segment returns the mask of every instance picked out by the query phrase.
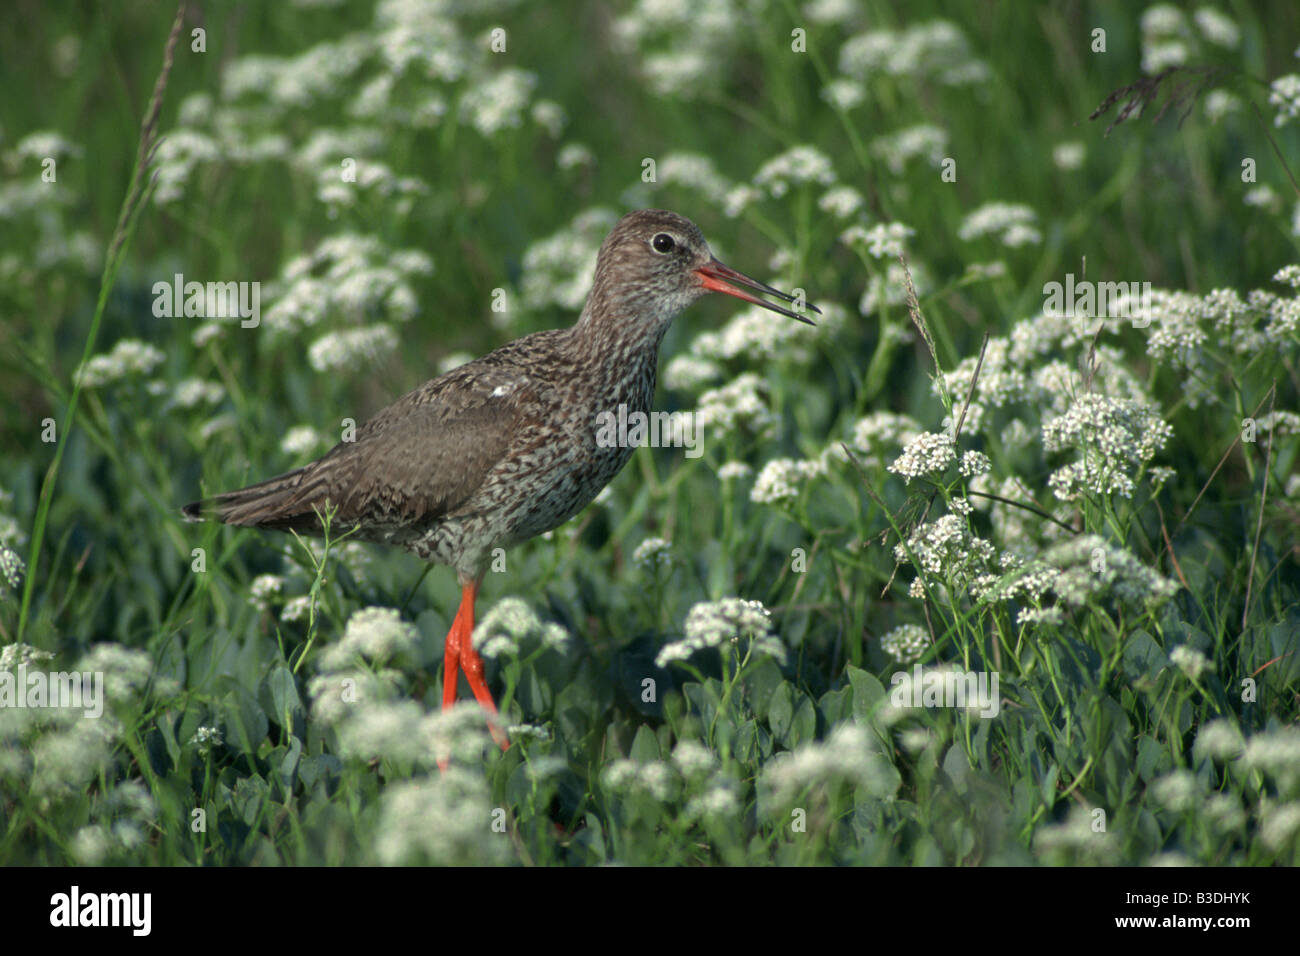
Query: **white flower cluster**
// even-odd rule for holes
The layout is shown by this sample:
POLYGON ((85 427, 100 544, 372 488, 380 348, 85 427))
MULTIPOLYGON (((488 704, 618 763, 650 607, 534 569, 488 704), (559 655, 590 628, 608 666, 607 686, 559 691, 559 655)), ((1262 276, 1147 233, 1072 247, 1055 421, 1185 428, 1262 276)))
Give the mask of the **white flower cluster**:
MULTIPOLYGON (((433 262, 425 253, 416 249, 393 250, 374 237, 344 232, 322 241, 312 252, 297 256, 285 264, 278 279, 266 285, 263 324, 273 333, 288 336, 316 325, 334 314, 356 324, 377 318, 404 323, 418 313, 418 302, 410 280, 433 273, 433 262)), ((321 362, 348 361, 348 344, 340 340, 321 346, 321 362)), ((379 330, 383 323, 372 325, 358 346, 372 345, 382 347, 387 335, 379 330)), ((221 332, 205 326, 195 333, 210 336, 221 332)))
POLYGON ((22 642, 15 642, 0 647, 0 671, 15 672, 20 668, 33 668, 53 659, 53 654, 22 642))
POLYGON ((1197 681, 1206 673, 1214 670, 1214 664, 1204 653, 1187 645, 1179 645, 1172 650, 1169 655, 1170 662, 1192 681, 1197 681))
POLYGON ((6 543, 0 540, 0 598, 5 597, 8 591, 16 591, 21 587, 26 571, 25 563, 20 555, 6 543))
POLYGON ((676 152, 665 155, 657 164, 657 184, 662 185, 674 185, 695 191, 713 202, 721 203, 733 186, 730 180, 718 172, 711 158, 703 154, 683 152, 676 152))
POLYGON ((967 582, 988 571, 996 553, 992 544, 974 534, 966 520, 955 514, 949 514, 919 526, 912 531, 905 544, 901 542, 894 549, 894 557, 900 564, 913 563, 918 571, 918 577, 923 574, 941 578, 947 583, 960 584, 967 582))
POLYGON ((1082 167, 1086 156, 1086 149, 1083 143, 1076 141, 1059 143, 1053 150, 1053 164, 1062 171, 1073 171, 1082 167))
POLYGON ((618 218, 612 209, 605 207, 592 207, 578 214, 567 226, 550 236, 530 244, 523 256, 522 294, 525 306, 530 309, 542 309, 553 305, 569 311, 577 311, 583 307, 593 280, 597 253, 605 236, 618 218))
POLYGON ((225 395, 225 387, 220 383, 192 377, 178 381, 171 390, 170 404, 178 408, 191 409, 201 406, 217 404, 225 395))
POLYGON ((1219 718, 1206 723, 1198 732, 1194 746, 1195 753, 1209 757, 1219 763, 1223 763, 1241 756, 1245 748, 1245 741, 1239 729, 1228 718, 1219 718))
POLYGON ((719 0, 704 7, 679 0, 638 0, 632 10, 614 20, 612 27, 613 38, 619 49, 639 61, 639 72, 658 96, 688 99, 696 98, 725 71, 737 46, 737 24, 744 21, 744 13, 733 0, 719 0))
POLYGON ((824 473, 825 469, 821 462, 783 458, 768 461, 760 471, 751 490, 750 500, 760 504, 789 505, 796 500, 804 484, 811 478, 824 473))
POLYGON ((531 72, 515 68, 506 68, 493 75, 485 76, 465 91, 460 102, 460 110, 470 123, 483 137, 492 138, 502 130, 520 127, 537 83, 537 76, 531 72))
POLYGON ((663 379, 665 386, 673 390, 694 391, 706 384, 715 381, 723 375, 723 369, 716 362, 688 353, 683 353, 671 359, 665 369, 663 379))
POLYGON ((792 187, 807 184, 829 186, 837 180, 830 158, 813 146, 801 145, 792 148, 774 157, 763 164, 753 177, 753 185, 765 191, 774 198, 782 198, 792 187))
POLYGON ((1098 604, 1109 598, 1120 604, 1139 609, 1156 607, 1177 592, 1179 586, 1144 564, 1129 551, 1113 546, 1098 535, 1078 535, 1047 550, 1043 556, 1044 562, 1059 569, 1059 573, 1052 583, 1052 589, 1062 604, 1074 607, 1098 604))
POLYGON ((968 450, 962 454, 959 464, 959 472, 963 477, 970 478, 989 473, 992 468, 992 463, 988 456, 982 452, 975 450, 968 450))
POLYGON ((851 722, 836 724, 825 740, 801 744, 795 751, 778 754, 764 766, 759 787, 760 808, 764 814, 782 813, 813 789, 822 793, 840 786, 850 787, 858 798, 867 797, 883 800, 893 799, 901 781, 898 772, 865 727, 851 722))
POLYGON ((623 796, 646 797, 662 803, 675 799, 679 792, 680 782, 670 765, 661 761, 639 762, 624 758, 611 761, 601 771, 601 782, 606 789, 623 796))
POLYGON ((641 542, 633 552, 632 561, 638 567, 650 571, 670 566, 672 561, 671 545, 667 540, 657 537, 648 537, 641 542))
POLYGON ((908 442, 902 454, 888 465, 888 471, 904 477, 906 484, 912 479, 930 475, 940 475, 957 460, 953 437, 945 432, 924 432, 908 442))
POLYGON ((294 458, 313 453, 323 443, 321 435, 312 427, 304 425, 291 428, 285 434, 281 442, 281 451, 285 454, 294 458))
POLYGON ((876 411, 855 422, 851 444, 854 449, 865 454, 864 464, 870 466, 882 466, 885 453, 905 446, 922 433, 921 425, 910 416, 886 411, 876 411))
POLYGON ((738 461, 729 461, 719 466, 717 473, 718 479, 723 482, 738 481, 748 477, 753 473, 753 468, 746 463, 738 461))
POLYGON ((136 339, 123 339, 118 341, 110 352, 91 357, 77 372, 83 388, 96 388, 115 383, 130 377, 141 377, 154 371, 165 359, 164 354, 152 345, 136 339))
POLYGON ((373 606, 355 611, 347 621, 342 639, 327 648, 321 657, 320 666, 323 671, 336 672, 352 665, 361 657, 379 664, 414 653, 420 635, 413 624, 402 621, 398 609, 373 606))
POLYGON ((1010 249, 1026 245, 1038 245, 1041 241, 1041 234, 1037 227, 1037 214, 1030 206, 992 201, 979 207, 967 215, 958 230, 958 236, 964 241, 994 234, 1002 244, 1010 249))
MULTIPOLYGON (((908 274, 918 298, 925 296, 933 286, 928 269, 923 262, 912 261, 906 269, 901 261, 891 261, 883 273, 873 273, 859 302, 859 312, 864 316, 870 316, 885 307, 897 307, 905 305, 908 300, 908 274)), ((891 334, 895 326, 886 326, 882 334, 891 334)))
POLYGON ((772 632, 770 614, 761 602, 730 597, 714 602, 695 603, 688 614, 683 638, 663 646, 656 658, 656 666, 666 667, 673 661, 686 660, 699 651, 719 647, 725 643, 747 639, 754 653, 763 654, 784 663, 786 656, 785 648, 772 632))
POLYGON ((674 749, 670 759, 642 762, 626 759, 613 760, 602 770, 601 783, 611 793, 626 798, 652 800, 659 803, 682 802, 681 819, 707 826, 733 826, 742 810, 739 786, 721 766, 716 756, 699 742, 687 739, 680 741, 674 749))
POLYGON ((392 327, 385 322, 368 326, 325 333, 310 345, 308 352, 308 362, 317 372, 323 372, 355 368, 362 364, 373 365, 395 353, 399 344, 397 336, 392 327))
POLYGON ((254 578, 250 585, 249 592, 249 602, 255 607, 262 611, 268 610, 272 603, 279 603, 280 596, 284 589, 285 581, 282 576, 273 574, 261 574, 254 578))
POLYGON ((396 198, 397 202, 392 207, 397 214, 402 215, 409 213, 415 197, 429 194, 430 186, 419 177, 399 175, 384 162, 356 157, 351 168, 352 177, 346 181, 341 178, 338 168, 326 164, 316 170, 317 197, 329 210, 331 217, 336 216, 339 210, 355 206, 363 193, 371 197, 396 198))
POLYGON ((454 766, 436 776, 420 777, 391 784, 384 791, 379 810, 378 836, 373 850, 379 863, 390 866, 409 865, 488 865, 505 863, 510 857, 508 844, 498 838, 481 821, 492 818, 493 802, 482 775, 454 766))
POLYGON ((901 175, 912 160, 919 158, 925 161, 929 166, 937 168, 943 160, 949 141, 948 132, 939 127, 927 123, 903 129, 890 134, 877 137, 871 145, 872 152, 883 160, 893 175, 901 175))
POLYGON ((838 219, 844 220, 853 216, 861 210, 864 204, 864 200, 860 192, 852 187, 844 185, 832 187, 818 199, 818 208, 838 219))
POLYGON ((1288 74, 1273 81, 1270 85, 1269 105, 1275 107, 1278 111, 1274 120, 1276 126, 1280 127, 1300 117, 1300 74, 1288 74))
POLYGON ((920 659, 930 645, 930 634, 918 624, 905 624, 895 628, 881 638, 881 648, 891 657, 900 664, 909 664, 920 659))
POLYGON ((805 363, 812 357, 812 344, 835 323, 834 310, 828 311, 830 322, 823 317, 815 327, 792 321, 774 321, 771 312, 755 306, 739 311, 720 332, 701 332, 691 343, 691 353, 698 360, 717 363, 744 356, 751 361, 781 361, 805 363))
POLYGON ((566 654, 572 647, 572 638, 562 626, 553 622, 543 623, 530 606, 520 598, 508 597, 496 603, 474 628, 473 644, 485 658, 518 657, 524 644, 528 642, 538 642, 547 649, 566 654))
POLYGON ((841 48, 839 56, 839 70, 851 78, 863 80, 882 75, 936 81, 945 85, 958 86, 982 83, 991 75, 988 66, 973 56, 963 32, 955 25, 945 20, 935 20, 910 26, 901 30, 874 30, 851 37, 841 48))
POLYGON ((1300 797, 1300 731, 1292 725, 1250 737, 1240 760, 1246 768, 1258 771, 1276 781, 1283 795, 1293 798, 1300 797))
POLYGON ((775 424, 775 417, 768 407, 762 395, 764 384, 757 374, 746 371, 726 385, 706 391, 700 396, 696 412, 697 427, 716 429, 720 433, 728 433, 743 427, 759 435, 766 434, 775 424))
POLYGON ((1116 494, 1131 498, 1135 488, 1135 473, 1166 445, 1172 434, 1172 427, 1149 406, 1132 400, 1116 399, 1093 393, 1087 393, 1079 396, 1066 413, 1048 420, 1043 427, 1043 444, 1046 451, 1074 450, 1079 453, 1079 459, 1056 470, 1048 480, 1058 500, 1074 500, 1085 494, 1116 494))
POLYGON ((904 253, 906 240, 915 234, 915 229, 900 222, 879 223, 868 228, 861 225, 854 225, 843 231, 840 236, 840 241, 852 248, 860 245, 865 247, 867 253, 876 259, 887 258, 895 260, 904 253))

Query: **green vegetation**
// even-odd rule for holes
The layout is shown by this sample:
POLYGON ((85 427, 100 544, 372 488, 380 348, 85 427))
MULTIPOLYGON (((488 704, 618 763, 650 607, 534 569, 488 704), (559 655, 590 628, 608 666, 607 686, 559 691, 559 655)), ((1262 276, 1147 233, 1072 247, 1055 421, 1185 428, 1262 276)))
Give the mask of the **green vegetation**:
POLYGON ((210 4, 186 17, 164 71, 170 16, 153 3, 41 9, 0 38, 0 342, 0 863, 1047 864, 1300 863, 1300 586, 1295 547, 1300 516, 1300 134, 1300 8, 1285 2, 1203 8, 1102 3, 968 7, 832 0, 601 5, 382 0, 372 5, 299 2, 210 4), (473 702, 440 713, 442 644, 459 599, 454 573, 378 546, 183 523, 181 504, 305 464, 409 387, 521 334, 575 320, 600 241, 622 211, 666 207, 697 221, 722 260, 783 288, 801 288, 825 313, 815 330, 713 296, 678 318, 664 345, 657 408, 696 413, 703 456, 647 447, 576 520, 509 553, 483 584, 477 636, 514 745, 499 752, 473 702), (38 706, 16 676, 75 670, 103 676, 104 714, 38 706), (189 298, 186 283, 257 283, 257 310, 242 322, 218 295, 189 298), (944 699, 968 676, 986 700, 944 699))

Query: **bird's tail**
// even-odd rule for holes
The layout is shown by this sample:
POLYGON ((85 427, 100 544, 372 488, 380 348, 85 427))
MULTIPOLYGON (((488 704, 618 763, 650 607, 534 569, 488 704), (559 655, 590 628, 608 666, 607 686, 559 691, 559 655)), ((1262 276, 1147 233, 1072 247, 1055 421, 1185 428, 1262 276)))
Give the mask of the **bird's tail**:
POLYGON ((311 532, 320 532, 320 522, 310 500, 313 496, 308 466, 246 487, 187 504, 180 511, 187 521, 215 520, 231 525, 311 532))

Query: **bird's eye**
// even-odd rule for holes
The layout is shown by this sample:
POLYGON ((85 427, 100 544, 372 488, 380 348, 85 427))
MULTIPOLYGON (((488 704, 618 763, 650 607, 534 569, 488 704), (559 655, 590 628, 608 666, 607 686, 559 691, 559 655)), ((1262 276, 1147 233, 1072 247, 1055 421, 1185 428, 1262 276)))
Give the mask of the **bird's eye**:
POLYGON ((659 233, 653 237, 652 244, 654 250, 662 254, 666 254, 672 251, 675 247, 675 242, 672 236, 666 233, 659 233))

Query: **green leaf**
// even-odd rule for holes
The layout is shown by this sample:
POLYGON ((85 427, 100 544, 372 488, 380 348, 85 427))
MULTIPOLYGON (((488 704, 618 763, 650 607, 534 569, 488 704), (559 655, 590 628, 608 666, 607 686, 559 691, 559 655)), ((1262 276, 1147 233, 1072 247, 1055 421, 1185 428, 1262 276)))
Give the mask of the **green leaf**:
POLYGON ((788 738, 786 742, 787 746, 792 749, 802 742, 813 740, 816 736, 817 714, 816 708, 811 698, 807 694, 799 693, 791 723, 788 738))
POLYGON ((335 756, 331 754, 320 754, 305 757, 300 760, 298 766, 298 777, 305 788, 311 789, 321 782, 326 781, 341 774, 343 769, 341 761, 335 756))
POLYGON ((959 744, 955 743, 949 747, 942 762, 942 769, 952 782, 957 793, 964 793, 968 790, 972 769, 965 752, 959 744))
POLYGON ((778 664, 769 658, 764 658, 747 669, 744 679, 744 686, 749 704, 755 715, 762 720, 767 720, 772 696, 785 679, 778 664))
POLYGON ((873 674, 849 665, 847 673, 853 692, 852 710, 855 721, 859 723, 873 723, 873 716, 882 704, 888 702, 885 688, 873 674))
POLYGON ((264 693, 261 695, 264 705, 269 707, 278 724, 292 729, 303 716, 303 707, 296 683, 292 673, 283 663, 279 663, 267 675, 263 682, 264 693))
POLYGON ((1049 808, 1054 806, 1057 799, 1057 789, 1060 767, 1054 762, 1048 769, 1041 781, 1040 791, 1043 802, 1049 808))
POLYGON ((830 691, 823 695, 817 706, 826 725, 831 726, 853 717, 853 690, 851 685, 830 691))
POLYGON ((794 714, 794 708, 793 689, 789 682, 783 682, 773 694, 768 713, 768 724, 775 739, 783 744, 789 734, 794 714))
POLYGON ((648 725, 642 725, 637 731, 631 746, 629 755, 632 760, 641 763, 649 763, 659 760, 661 755, 658 739, 654 731, 648 725))
POLYGON ((246 753, 255 754, 261 742, 268 736, 269 724, 266 715, 251 694, 236 682, 227 678, 223 680, 230 688, 221 700, 220 710, 225 731, 224 737, 228 746, 234 746, 246 753))
POLYGON ((294 787, 303 751, 302 741, 297 736, 291 736, 289 744, 279 761, 277 769, 279 780, 287 794, 292 794, 294 787))

